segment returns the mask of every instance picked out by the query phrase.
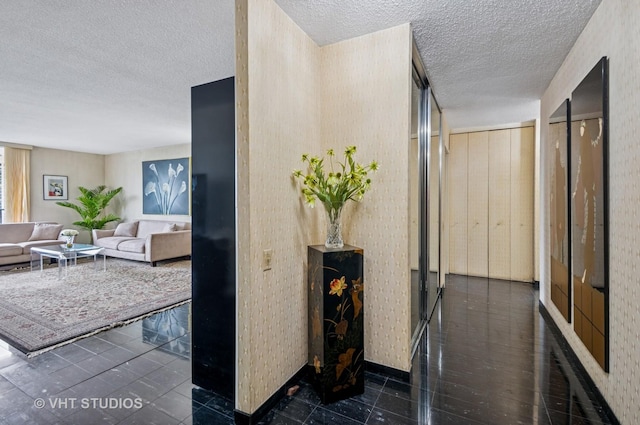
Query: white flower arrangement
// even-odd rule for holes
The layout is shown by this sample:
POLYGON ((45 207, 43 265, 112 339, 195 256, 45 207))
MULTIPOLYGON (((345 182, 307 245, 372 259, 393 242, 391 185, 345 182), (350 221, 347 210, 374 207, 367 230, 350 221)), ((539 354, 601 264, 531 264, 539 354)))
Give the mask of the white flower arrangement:
POLYGON ((80 233, 76 230, 74 229, 63 229, 60 234, 62 236, 76 236, 80 233))

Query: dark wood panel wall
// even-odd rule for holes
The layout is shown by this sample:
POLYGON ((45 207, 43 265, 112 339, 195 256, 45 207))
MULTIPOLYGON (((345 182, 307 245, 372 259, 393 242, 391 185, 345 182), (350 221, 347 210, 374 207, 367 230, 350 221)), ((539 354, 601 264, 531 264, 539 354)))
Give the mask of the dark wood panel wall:
POLYGON ((194 87, 191 91, 192 111, 192 266, 192 371, 194 384, 234 400, 235 378, 236 271, 235 208, 235 128, 234 77, 194 87))

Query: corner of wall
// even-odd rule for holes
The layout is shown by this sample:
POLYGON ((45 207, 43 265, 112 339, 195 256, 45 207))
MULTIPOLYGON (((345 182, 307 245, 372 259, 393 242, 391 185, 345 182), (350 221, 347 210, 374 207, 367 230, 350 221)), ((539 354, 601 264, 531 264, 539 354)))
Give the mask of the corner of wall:
POLYGON ((291 170, 302 166, 299 158, 302 153, 322 153, 327 147, 358 146, 358 158, 364 161, 378 159, 383 167, 374 177, 372 189, 361 204, 349 206, 344 234, 350 243, 365 247, 365 278, 367 282, 368 323, 367 360, 405 371, 410 370, 410 301, 408 197, 408 149, 396 149, 399 143, 406 144, 410 135, 411 36, 409 24, 320 48, 271 0, 237 0, 236 5, 237 162, 238 176, 237 194, 239 235, 238 240, 238 301, 236 409, 251 414, 307 362, 306 246, 323 241, 320 226, 324 219, 321 209, 309 210, 300 199, 298 186, 290 177, 291 170), (391 303, 386 295, 389 281, 407 283, 391 303), (272 249, 272 270, 262 271, 262 251, 272 249))
POLYGON ((308 209, 300 199, 298 184, 291 177, 291 170, 302 167, 301 153, 318 151, 320 147, 319 104, 317 100, 318 82, 318 46, 271 0, 241 0, 236 3, 237 164, 238 246, 238 328, 236 409, 252 414, 307 362, 306 267, 306 247, 319 240, 319 211, 308 209), (269 271, 262 268, 263 250, 272 251, 272 263, 269 271))
POLYGON ((365 162, 375 159, 380 162, 381 168, 372 178, 372 188, 361 203, 347 205, 343 214, 344 237, 348 242, 364 249, 367 311, 365 354, 366 360, 407 372, 411 366, 410 292, 409 177, 407 172, 409 161, 412 37, 409 23, 321 48, 322 143, 324 150, 331 147, 341 151, 343 146, 354 145, 358 147, 357 158, 365 162), (398 287, 392 302, 384 295, 389 282, 396 282, 398 287))

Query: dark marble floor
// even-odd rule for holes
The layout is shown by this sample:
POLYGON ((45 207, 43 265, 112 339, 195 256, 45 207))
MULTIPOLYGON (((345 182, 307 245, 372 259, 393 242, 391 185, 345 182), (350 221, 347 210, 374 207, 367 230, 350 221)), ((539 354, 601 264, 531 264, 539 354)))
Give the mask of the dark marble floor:
MULTIPOLYGON (((367 371, 365 394, 323 407, 309 385, 303 381, 295 395, 285 398, 263 419, 263 424, 572 424, 595 424, 610 423, 581 377, 576 375, 538 311, 537 292, 528 284, 453 276, 417 353, 410 384, 367 371)), ((0 343, 0 424, 233 424, 233 403, 193 386, 190 378, 188 309, 186 305, 124 327, 107 331, 30 359, 5 344, 0 343)))

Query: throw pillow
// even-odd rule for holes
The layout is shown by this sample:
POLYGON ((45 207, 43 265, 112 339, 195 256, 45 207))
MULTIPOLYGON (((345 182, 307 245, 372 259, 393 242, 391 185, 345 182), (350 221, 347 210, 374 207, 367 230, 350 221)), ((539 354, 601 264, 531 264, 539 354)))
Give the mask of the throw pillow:
POLYGON ((64 226, 62 224, 42 223, 36 223, 34 226, 31 236, 30 235, 29 241, 49 240, 57 240, 60 232, 64 226))
POLYGON ((174 223, 166 223, 163 229, 162 233, 164 233, 173 232, 177 230, 177 225, 174 223))
POLYGON ((136 237, 137 232, 138 222, 133 222, 129 223, 120 223, 115 230, 114 235, 115 236, 136 237))

